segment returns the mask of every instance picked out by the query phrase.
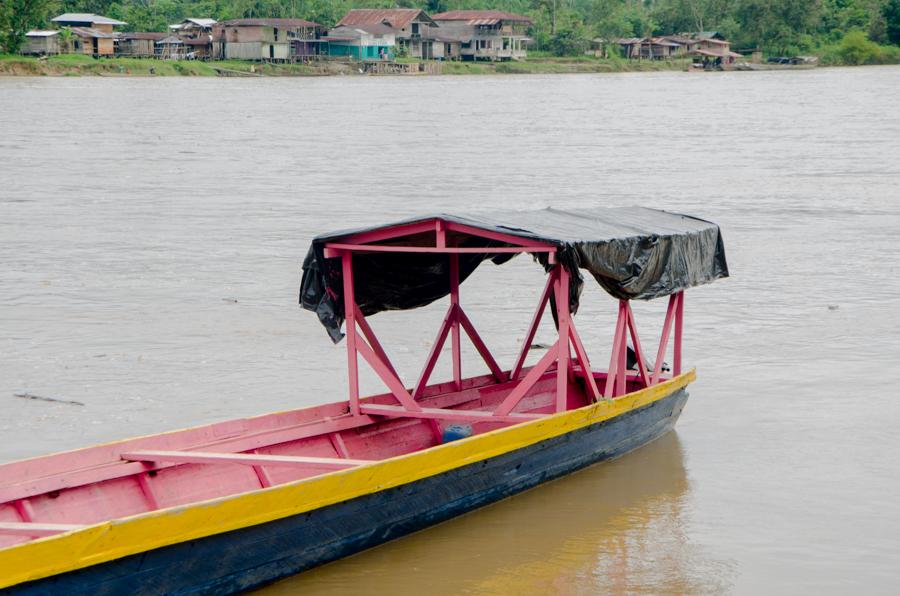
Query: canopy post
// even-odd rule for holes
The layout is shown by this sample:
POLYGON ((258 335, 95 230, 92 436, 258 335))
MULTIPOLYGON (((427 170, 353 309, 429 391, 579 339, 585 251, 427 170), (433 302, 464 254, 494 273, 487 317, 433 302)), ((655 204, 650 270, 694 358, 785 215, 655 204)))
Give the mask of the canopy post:
MULTIPOLYGON (((454 316, 452 320, 451 332, 451 336, 453 375, 454 384, 457 391, 461 390, 462 386, 461 355, 460 330, 460 321, 458 316, 454 316)), ((451 308, 458 312, 459 307, 459 254, 450 254, 449 259, 450 265, 449 269, 450 281, 450 296, 451 308)))
POLYGON ((609 366, 607 372, 607 377, 603 393, 606 398, 614 397, 616 389, 615 383, 619 367, 621 361, 620 352, 624 352, 623 344, 626 331, 625 329, 627 316, 623 307, 623 301, 619 301, 618 316, 613 340, 609 366))
POLYGON ((567 399, 570 349, 569 338, 570 315, 569 308, 569 274, 562 264, 557 264, 558 273, 556 279, 556 301, 559 338, 557 344, 558 353, 557 362, 557 389, 555 411, 560 412, 565 411, 567 406, 567 399))
POLYGON ((646 367, 644 354, 636 327, 634 316, 630 306, 630 302, 626 302, 627 319, 633 346, 640 376, 645 387, 649 387, 651 383, 646 367))
POLYGON ((677 309, 677 305, 679 301, 678 294, 674 294, 670 296, 661 336, 653 373, 651 380, 651 384, 658 384, 662 370, 663 360, 664 360, 674 319, 676 318, 677 309))
POLYGON ((681 374, 682 364, 682 339, 683 317, 684 293, 683 291, 676 294, 677 302, 675 316, 675 329, 673 365, 673 376, 677 376, 681 374))
POLYGON ((349 391, 349 401, 350 413, 354 416, 360 416, 358 366, 356 339, 356 313, 357 307, 355 302, 352 263, 352 254, 349 250, 341 254, 344 298, 345 325, 347 344, 349 391))

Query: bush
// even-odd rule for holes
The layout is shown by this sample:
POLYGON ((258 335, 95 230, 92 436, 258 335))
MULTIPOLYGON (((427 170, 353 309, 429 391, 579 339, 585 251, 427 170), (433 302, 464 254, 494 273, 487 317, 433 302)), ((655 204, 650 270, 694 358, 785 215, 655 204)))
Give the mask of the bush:
POLYGON ((838 47, 837 54, 843 64, 853 65, 872 64, 876 64, 881 62, 881 48, 875 43, 868 39, 867 35, 861 31, 852 31, 845 35, 838 47))

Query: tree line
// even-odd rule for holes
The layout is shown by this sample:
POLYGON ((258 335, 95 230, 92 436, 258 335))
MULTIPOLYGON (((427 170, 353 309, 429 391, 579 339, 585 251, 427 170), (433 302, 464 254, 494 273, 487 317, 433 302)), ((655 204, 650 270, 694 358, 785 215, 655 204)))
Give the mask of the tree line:
POLYGON ((167 26, 188 17, 209 17, 218 19, 277 17, 309 19, 331 27, 351 8, 421 8, 432 14, 449 10, 470 9, 493 9, 528 15, 535 22, 531 34, 535 42, 533 48, 559 55, 578 55, 596 38, 639 37, 695 31, 717 31, 730 40, 737 51, 762 50, 767 53, 781 55, 811 53, 824 46, 838 43, 851 31, 858 42, 900 45, 900 0, 1 0, 0 5, 0 41, 7 52, 15 52, 20 46, 28 29, 49 25, 49 18, 64 12, 83 12, 101 14, 128 22, 123 29, 137 31, 165 31, 167 26))

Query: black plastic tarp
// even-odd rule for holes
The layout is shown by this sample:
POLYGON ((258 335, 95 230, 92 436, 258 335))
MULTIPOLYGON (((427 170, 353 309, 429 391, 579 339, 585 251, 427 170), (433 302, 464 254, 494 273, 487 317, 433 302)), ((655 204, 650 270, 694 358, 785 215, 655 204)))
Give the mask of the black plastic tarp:
MULTIPOLYGON (((435 214, 367 228, 328 233, 314 238, 304 262, 300 296, 301 307, 315 312, 333 340, 339 342, 344 315, 341 259, 324 257, 325 243, 337 242, 354 234, 436 219, 552 244, 557 247, 557 258, 571 274, 571 312, 576 313, 583 281, 579 269, 589 272, 602 288, 617 299, 653 299, 728 276, 723 240, 718 225, 695 217, 640 207, 572 210, 547 209, 532 211, 493 212, 473 215, 435 214)), ((404 310, 424 306, 449 294, 449 258, 445 253, 354 253, 353 266, 355 298, 365 316, 388 310, 404 310)), ((512 254, 459 254, 461 283, 486 259, 499 264, 512 259, 512 254)), ((456 235, 453 242, 458 246, 509 246, 502 242, 469 235, 456 235)), ((534 258, 549 270, 546 253, 536 253, 534 258)), ((401 244, 403 239, 394 239, 390 244, 401 244)))

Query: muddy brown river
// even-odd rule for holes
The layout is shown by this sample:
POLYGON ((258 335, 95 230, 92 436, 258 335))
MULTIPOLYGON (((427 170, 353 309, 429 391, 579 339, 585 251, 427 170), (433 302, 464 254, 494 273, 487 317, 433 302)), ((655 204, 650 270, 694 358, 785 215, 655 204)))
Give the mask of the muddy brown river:
MULTIPOLYGON (((696 214, 722 225, 732 278, 686 293, 685 361, 699 371, 677 431, 614 462, 601 464, 439 526, 270 586, 262 594, 596 594, 600 593, 891 594, 900 582, 900 398, 893 378, 900 370, 900 66, 763 73, 681 73, 502 77, 219 79, 0 78, 0 462, 137 435, 345 398, 345 346, 333 346, 314 316, 296 305, 301 261, 314 233, 431 212, 486 209, 642 205, 696 214), (21 392, 82 402, 84 406, 16 398, 21 392)), ((462 288, 462 302, 502 364, 513 362, 541 287, 542 271, 522 257, 501 268, 485 264, 462 288)), ((378 314, 371 321, 405 380, 413 383, 445 308, 440 303, 415 312, 378 314)), ((591 354, 608 354, 616 310, 614 300, 590 285, 576 319, 591 354)), ((658 334, 665 302, 636 303, 636 318, 646 342, 658 334)), ((464 352, 464 373, 479 373, 478 357, 464 352)), ((368 375, 363 388, 380 392, 376 377, 368 375)))

